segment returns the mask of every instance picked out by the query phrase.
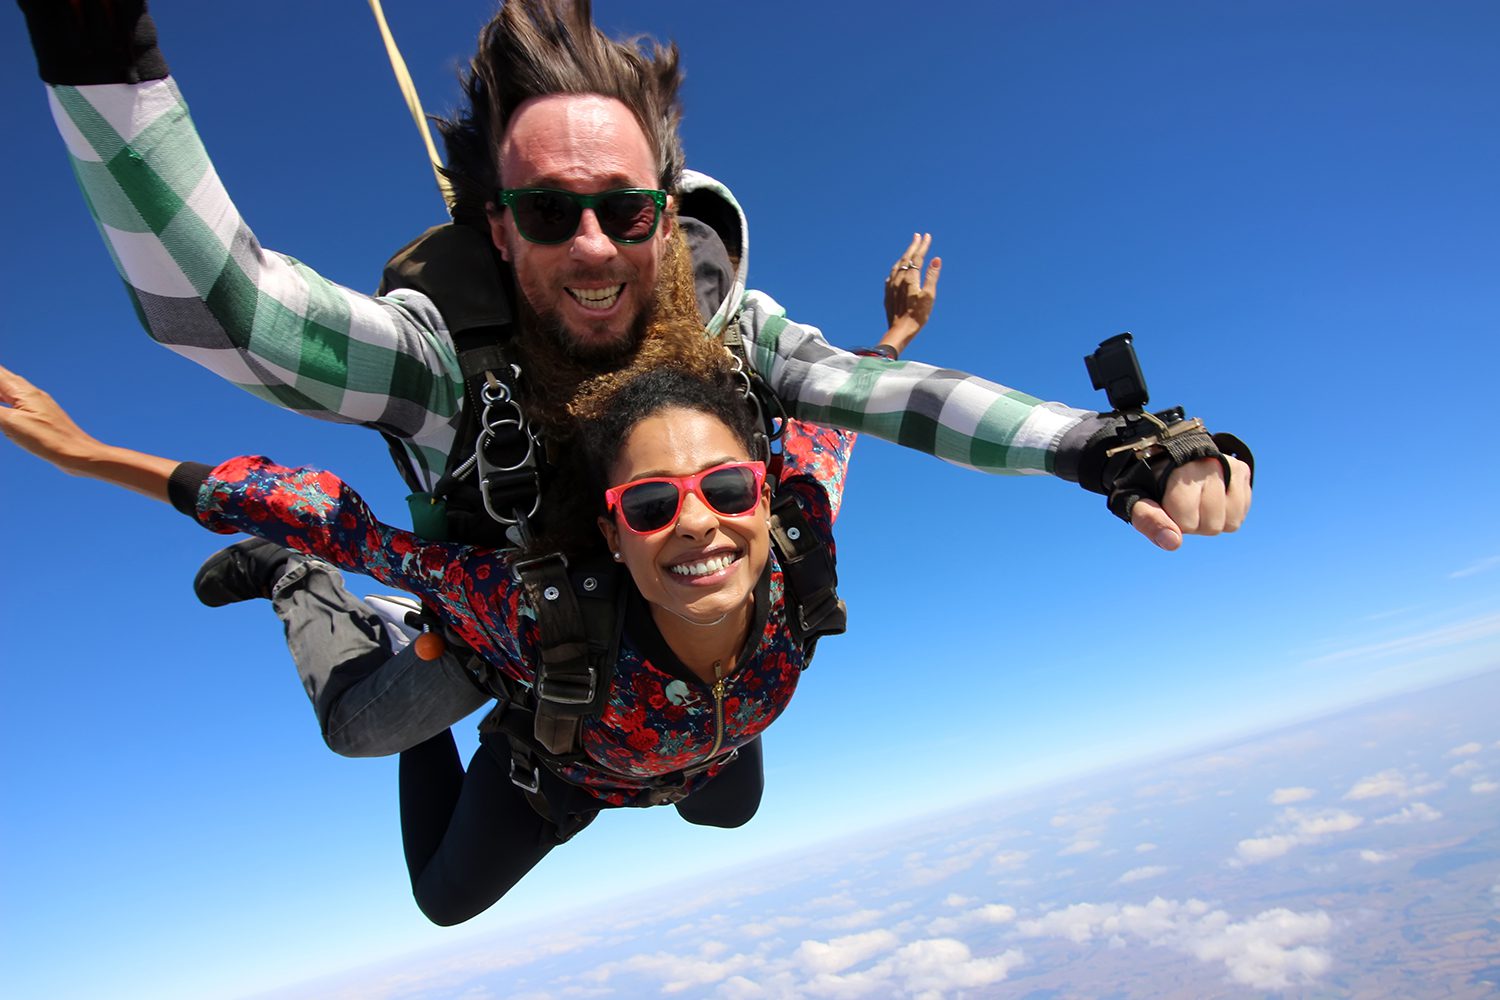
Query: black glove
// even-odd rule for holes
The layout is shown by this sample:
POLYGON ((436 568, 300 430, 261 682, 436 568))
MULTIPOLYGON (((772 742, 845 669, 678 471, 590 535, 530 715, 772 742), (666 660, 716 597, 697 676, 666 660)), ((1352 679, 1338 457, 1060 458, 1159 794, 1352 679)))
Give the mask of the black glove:
POLYGON ((1107 496, 1109 509, 1129 524, 1136 501, 1146 498, 1161 502, 1169 476, 1176 468, 1198 459, 1216 458, 1222 466, 1227 488, 1232 470, 1225 455, 1241 459, 1249 466, 1253 478, 1254 458, 1247 446, 1231 434, 1209 434, 1198 419, 1185 419, 1181 407, 1150 415, 1142 413, 1123 415, 1116 412, 1089 417, 1063 437, 1055 467, 1058 477, 1077 482, 1087 490, 1107 496))
POLYGON ((120 83, 132 84, 165 78, 170 71, 157 45, 156 29, 143 0, 18 0, 25 15, 41 79, 48 84, 77 86, 120 83))

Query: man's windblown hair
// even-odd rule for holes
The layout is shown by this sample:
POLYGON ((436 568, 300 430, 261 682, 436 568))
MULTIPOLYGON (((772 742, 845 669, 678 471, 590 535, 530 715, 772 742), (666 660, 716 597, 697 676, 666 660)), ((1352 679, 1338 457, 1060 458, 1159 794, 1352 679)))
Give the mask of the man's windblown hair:
POLYGON ((658 186, 675 193, 685 160, 678 130, 681 118, 679 53, 675 43, 666 46, 644 37, 612 41, 592 23, 590 0, 508 0, 480 33, 478 52, 461 81, 466 101, 452 119, 438 121, 449 160, 446 172, 456 191, 455 220, 477 222, 484 218, 484 205, 504 183, 497 166, 497 145, 517 107, 532 98, 554 94, 595 94, 620 100, 640 124, 656 162, 658 186))

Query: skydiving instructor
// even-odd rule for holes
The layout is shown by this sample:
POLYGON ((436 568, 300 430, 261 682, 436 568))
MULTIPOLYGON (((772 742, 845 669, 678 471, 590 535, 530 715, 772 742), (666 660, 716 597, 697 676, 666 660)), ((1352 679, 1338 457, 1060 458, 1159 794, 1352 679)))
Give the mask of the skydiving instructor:
MULTIPOLYGON (((603 372, 648 366, 673 350, 665 332, 690 313, 709 334, 741 340, 748 366, 792 417, 881 437, 984 472, 1054 475, 1103 494, 1118 418, 1038 399, 978 377, 894 357, 892 349, 845 350, 831 345, 817 328, 791 321, 771 297, 748 289, 747 222, 727 187, 682 165, 678 51, 610 40, 593 25, 587 0, 508 0, 483 30, 459 108, 442 127, 455 191, 454 224, 426 233, 393 260, 382 297, 363 296, 259 245, 215 175, 170 72, 143 0, 20 0, 59 131, 117 265, 151 337, 271 403, 319 418, 370 427, 391 439, 413 490, 438 496, 473 453, 474 374, 495 344, 505 347, 505 368, 519 367, 528 418, 552 446, 565 446, 574 430, 566 405, 581 383, 603 372)), ((298 662, 331 748, 352 755, 392 754, 426 739, 487 701, 455 653, 418 665, 407 650, 392 659, 381 628, 352 599, 333 611, 351 622, 318 665, 298 662), (395 687, 403 697, 384 705, 368 691, 395 687)), ((1237 531, 1251 504, 1251 472, 1241 458, 1221 453, 1205 433, 1170 457, 1170 469, 1131 510, 1131 526, 1163 549, 1176 549, 1184 535, 1237 531)), ((233 547, 200 574, 200 584, 233 600, 284 591, 293 572, 285 557, 233 547)), ((455 492, 445 526, 452 540, 483 541, 467 533, 491 530, 483 516, 464 521, 455 492)), ((545 481, 525 505, 543 514, 565 491, 545 481)), ((920 270, 909 257, 895 266, 891 280, 915 281, 920 270)))

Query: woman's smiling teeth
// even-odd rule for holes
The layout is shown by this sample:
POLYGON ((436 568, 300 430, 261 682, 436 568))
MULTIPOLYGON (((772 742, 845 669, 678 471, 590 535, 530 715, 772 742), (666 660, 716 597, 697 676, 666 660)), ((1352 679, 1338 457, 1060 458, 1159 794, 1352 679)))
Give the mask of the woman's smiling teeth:
POLYGON ((675 565, 669 567, 669 572, 675 575, 685 577, 694 577, 705 576, 725 569, 739 558, 738 553, 723 553, 703 560, 675 565))
POLYGON ((617 284, 605 288, 587 289, 569 287, 565 290, 584 308, 603 311, 608 309, 614 305, 624 288, 624 284, 617 284))

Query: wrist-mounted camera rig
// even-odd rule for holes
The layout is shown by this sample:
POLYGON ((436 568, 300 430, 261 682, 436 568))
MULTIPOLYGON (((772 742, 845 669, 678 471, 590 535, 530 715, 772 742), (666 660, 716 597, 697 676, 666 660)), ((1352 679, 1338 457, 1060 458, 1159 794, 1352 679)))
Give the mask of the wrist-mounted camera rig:
POLYGON ((1253 457, 1244 443, 1232 434, 1209 434, 1199 418, 1187 418, 1181 406, 1151 413, 1145 409, 1149 396, 1129 332, 1104 340, 1095 352, 1084 358, 1094 388, 1106 392, 1112 411, 1100 416, 1106 430, 1091 437, 1083 464, 1094 474, 1080 478, 1080 482, 1108 496, 1108 508, 1128 523, 1139 499, 1162 500, 1169 475, 1175 468, 1197 459, 1212 458, 1220 461, 1227 489, 1233 472, 1226 455, 1234 455, 1253 467, 1253 457))

